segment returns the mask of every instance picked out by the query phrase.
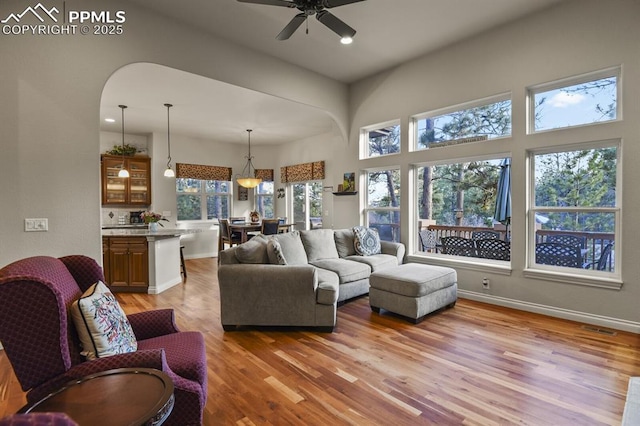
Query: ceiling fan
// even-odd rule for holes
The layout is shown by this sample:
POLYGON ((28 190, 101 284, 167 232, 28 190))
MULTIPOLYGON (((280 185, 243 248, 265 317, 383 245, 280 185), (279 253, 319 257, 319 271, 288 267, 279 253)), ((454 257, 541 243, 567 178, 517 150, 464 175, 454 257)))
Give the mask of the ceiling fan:
POLYGON ((276 39, 281 40, 285 40, 289 39, 302 23, 306 21, 308 17, 315 14, 317 19, 323 24, 342 37, 344 43, 350 43, 356 31, 348 25, 325 9, 328 9, 353 3, 359 2, 365 0, 293 0, 289 1, 285 0, 236 0, 240 2, 284 7, 291 8, 296 8, 301 11, 285 27, 277 36, 276 39))

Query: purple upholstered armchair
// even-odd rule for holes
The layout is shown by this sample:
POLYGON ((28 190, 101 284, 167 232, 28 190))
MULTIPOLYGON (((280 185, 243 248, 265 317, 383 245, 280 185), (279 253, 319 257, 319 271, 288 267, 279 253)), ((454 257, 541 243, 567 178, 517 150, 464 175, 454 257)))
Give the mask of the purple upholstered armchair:
POLYGON ((181 332, 176 328, 172 309, 156 310, 127 315, 138 341, 138 351, 88 361, 80 354, 81 348, 75 327, 68 313, 71 305, 86 289, 99 280, 104 280, 102 269, 93 259, 79 255, 57 258, 42 256, 21 259, 0 269, 0 339, 29 403, 34 403, 68 382, 92 374, 110 369, 130 367, 155 368, 164 372, 173 380, 175 391, 175 405, 166 425, 201 425, 207 394, 207 370, 204 340, 200 332, 181 332))

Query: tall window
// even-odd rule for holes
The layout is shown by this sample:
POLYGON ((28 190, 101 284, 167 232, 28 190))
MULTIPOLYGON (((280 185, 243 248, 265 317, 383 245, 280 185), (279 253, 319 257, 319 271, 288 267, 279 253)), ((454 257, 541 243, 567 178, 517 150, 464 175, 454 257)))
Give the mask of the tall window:
POLYGON ((497 138, 511 135, 511 119, 512 111, 510 99, 507 94, 487 99, 471 102, 462 107, 458 106, 434 112, 418 115, 413 118, 415 134, 415 149, 418 150, 453 144, 497 138))
POLYGON ((617 274, 615 258, 621 248, 617 245, 620 216, 618 169, 619 156, 618 142, 609 141, 570 150, 557 149, 530 153, 530 169, 532 185, 529 216, 531 241, 529 264, 541 269, 570 271, 581 274, 617 274))
POLYGON ((365 211, 366 219, 366 225, 377 229, 382 240, 396 242, 400 241, 400 168, 391 168, 383 170, 371 170, 366 172, 366 186, 367 190, 365 211))
POLYGON ((417 191, 418 191, 417 216, 422 223, 419 250, 424 252, 441 253, 459 256, 510 260, 509 227, 511 217, 510 196, 510 158, 495 158, 466 162, 431 165, 423 165, 416 167, 417 191), (481 239, 497 239, 507 243, 491 244, 491 252, 480 250, 476 242, 481 239), (456 238, 448 240, 441 238, 450 236, 462 238, 468 241, 460 241, 456 238))
POLYGON ((322 181, 314 181, 310 182, 306 182, 290 183, 290 189, 292 194, 291 201, 290 210, 297 230, 312 229, 317 229, 322 228, 322 202, 323 188, 322 181))
POLYGON ((400 153, 401 146, 400 129, 400 124, 396 121, 365 128, 361 131, 361 146, 362 158, 368 158, 400 153))
POLYGON ((178 220, 200 220, 229 217, 231 209, 231 189, 232 185, 230 181, 203 180, 187 178, 176 178, 177 208, 178 220))
POLYGON ((266 218, 274 218, 274 181, 262 181, 256 188, 255 192, 255 196, 256 210, 260 213, 261 217, 266 218))
POLYGON ((548 130, 616 120, 618 116, 618 83, 620 72, 619 67, 599 72, 547 84, 535 86, 529 89, 529 133, 548 130))

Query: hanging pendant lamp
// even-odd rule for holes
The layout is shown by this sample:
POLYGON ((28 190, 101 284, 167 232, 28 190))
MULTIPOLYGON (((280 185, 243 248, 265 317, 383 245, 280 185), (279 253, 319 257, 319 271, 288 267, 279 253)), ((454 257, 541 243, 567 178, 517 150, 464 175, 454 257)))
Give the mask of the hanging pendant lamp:
POLYGON ((173 105, 168 103, 163 104, 167 109, 167 133, 168 155, 167 169, 163 172, 165 177, 175 177, 175 173, 171 166, 171 159, 170 136, 170 117, 169 113, 170 109, 173 105))
POLYGON ((120 107, 122 112, 121 111, 122 116, 121 120, 122 124, 122 162, 120 171, 118 173, 118 177, 123 178, 127 178, 129 177, 129 173, 125 167, 125 154, 124 156, 125 148, 125 144, 124 121, 124 110, 128 107, 125 105, 119 105, 119 109, 120 107))
POLYGON ((246 156, 247 162, 243 169, 242 174, 236 179, 238 184, 246 188, 254 188, 259 185, 263 181, 259 178, 255 177, 256 172, 255 168, 252 163, 251 148, 250 141, 251 129, 247 129, 248 135, 248 155, 246 156))

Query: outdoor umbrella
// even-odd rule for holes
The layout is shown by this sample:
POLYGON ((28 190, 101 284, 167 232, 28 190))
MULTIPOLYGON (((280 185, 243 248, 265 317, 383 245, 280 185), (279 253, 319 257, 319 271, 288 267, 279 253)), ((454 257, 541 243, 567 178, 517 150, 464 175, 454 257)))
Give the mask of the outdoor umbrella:
POLYGON ((511 184, 510 179, 510 158, 506 158, 502 161, 497 186, 496 201, 494 213, 494 219, 506 226, 506 233, 505 238, 507 241, 509 232, 508 227, 510 223, 511 211, 511 205, 510 188, 511 184))

